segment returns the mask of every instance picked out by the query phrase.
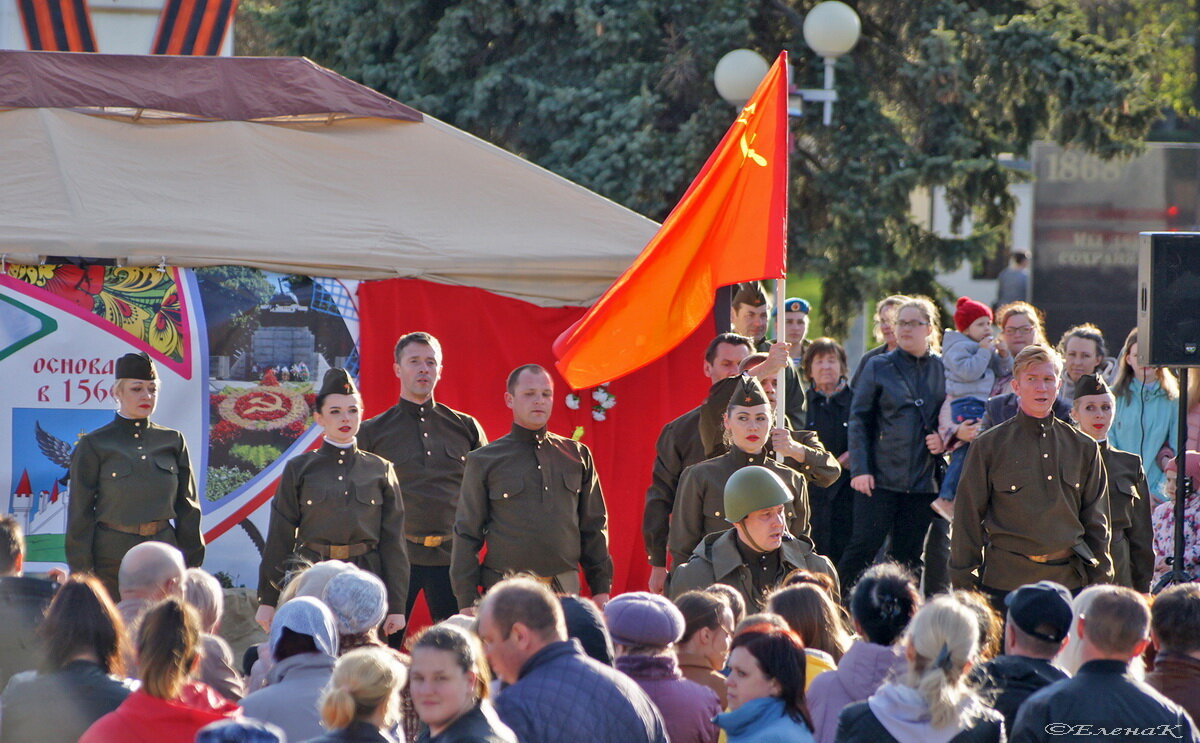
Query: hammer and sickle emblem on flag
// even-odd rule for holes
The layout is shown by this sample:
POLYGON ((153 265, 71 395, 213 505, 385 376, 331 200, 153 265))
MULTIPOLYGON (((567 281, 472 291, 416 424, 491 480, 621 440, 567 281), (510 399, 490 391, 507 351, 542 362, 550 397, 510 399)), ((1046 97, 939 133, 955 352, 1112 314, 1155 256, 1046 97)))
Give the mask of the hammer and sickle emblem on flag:
POLYGON ((750 159, 758 165, 764 167, 768 165, 768 160, 759 154, 750 146, 753 142, 757 135, 755 134, 748 139, 744 132, 740 139, 740 149, 743 156, 742 166, 746 160, 750 159))

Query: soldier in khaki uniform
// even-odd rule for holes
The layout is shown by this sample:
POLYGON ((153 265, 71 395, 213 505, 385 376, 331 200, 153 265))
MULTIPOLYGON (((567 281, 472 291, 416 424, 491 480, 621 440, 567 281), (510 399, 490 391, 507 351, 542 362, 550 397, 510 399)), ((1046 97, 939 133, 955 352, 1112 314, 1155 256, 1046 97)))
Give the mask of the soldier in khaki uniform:
POLYGON ((537 365, 520 366, 509 375, 505 403, 513 410, 514 425, 507 435, 469 454, 456 518, 452 554, 451 577, 460 608, 470 614, 480 595, 511 572, 530 572, 561 593, 578 593, 580 565, 596 603, 603 606, 611 589, 613 565, 608 549, 607 511, 589 448, 575 441, 549 432, 546 428, 553 406, 553 381, 545 369, 537 365), (488 552, 480 565, 479 552, 486 546, 488 552))
POLYGON ((333 559, 347 561, 380 577, 387 589, 388 612, 383 627, 385 634, 392 634, 405 626, 405 604, 408 592, 409 565, 405 547, 404 509, 394 468, 386 459, 360 449, 355 441, 361 423, 361 400, 354 381, 343 368, 328 370, 317 398, 315 419, 324 429, 324 441, 318 449, 288 460, 272 502, 270 524, 260 569, 259 586, 260 607, 256 618, 264 628, 269 628, 289 561, 296 556, 312 562, 333 559))
POLYGON ((1013 387, 1021 405, 1015 417, 982 433, 971 446, 956 495, 950 559, 951 578, 956 588, 979 588, 998 603, 1012 589, 1041 580, 1052 580, 1074 590, 1096 583, 1111 582, 1113 574, 1110 550, 1108 483, 1100 452, 1094 440, 1051 414, 1059 390, 1062 361, 1056 352, 1042 345, 1030 345, 1015 357, 1013 387))
POLYGON ((393 462, 400 485, 406 518, 407 551, 411 566, 405 616, 409 615, 419 593, 423 590, 434 621, 442 621, 458 611, 449 576, 453 525, 467 454, 489 442, 476 418, 434 401, 434 392, 442 371, 442 353, 439 341, 428 333, 418 332, 403 335, 396 344, 394 370, 400 382, 400 402, 363 424, 357 440, 360 447, 393 462))
MULTIPOLYGON (((760 283, 756 281, 738 285, 731 301, 731 324, 734 331, 752 339, 755 345, 755 351, 769 352, 774 342, 766 338, 771 306, 760 283)), ((785 369, 786 410, 788 420, 794 430, 803 429, 806 417, 806 396, 797 366, 787 362, 785 369)))
POLYGON ((114 421, 82 437, 73 452, 70 473, 68 517, 65 545, 69 567, 75 572, 95 572, 115 600, 119 599, 117 571, 127 550, 144 541, 161 541, 180 548, 189 567, 198 567, 203 561, 205 549, 195 480, 186 443, 181 433, 149 421, 157 404, 158 384, 156 367, 146 353, 128 353, 116 361, 116 382, 111 392, 120 406, 114 421))
MULTIPOLYGON (((785 430, 773 429, 773 415, 769 399, 759 381, 747 374, 722 383, 735 386, 736 390, 725 407, 724 422, 728 449, 726 453, 687 468, 682 477, 672 516, 669 538, 669 546, 675 566, 684 563, 706 534, 726 530, 728 521, 722 515, 726 480, 737 470, 752 465, 762 466, 774 472, 787 486, 793 497, 785 511, 789 530, 796 537, 810 541, 808 500, 805 479, 798 470, 772 459, 773 447, 768 445, 775 442, 794 465, 810 456, 809 448, 793 440, 785 430)), ((841 472, 835 458, 823 450, 811 452, 812 459, 821 460, 822 482, 831 484, 841 472)))
MULTIPOLYGON (((649 591, 656 593, 663 593, 667 572, 666 556, 670 514, 674 506, 680 477, 686 468, 706 459, 699 426, 702 405, 697 407, 666 424, 658 437, 651 485, 647 491, 643 520, 643 534, 651 569, 649 591)), ((709 344, 705 354, 704 373, 714 385, 738 373, 738 365, 752 350, 752 342, 747 338, 734 333, 724 333, 715 337, 709 344)))
POLYGON ((1072 415, 1082 431, 1098 442, 1107 475, 1111 530, 1111 549, 1116 583, 1143 593, 1149 593, 1154 566, 1153 537, 1151 514, 1152 504, 1140 455, 1113 448, 1107 438, 1114 419, 1115 397, 1102 377, 1092 374, 1084 374, 1076 381, 1072 415))
POLYGON ((739 470, 729 477, 724 487, 723 513, 733 528, 707 535, 696 547, 689 560, 673 571, 668 586, 669 595, 674 598, 690 590, 703 590, 717 582, 729 585, 741 592, 748 611, 762 611, 766 603, 766 597, 792 571, 799 568, 828 575, 833 579, 835 595, 839 584, 835 568, 828 559, 814 552, 809 541, 790 535, 786 527, 786 508, 793 499, 792 493, 774 471, 758 465, 752 465, 739 470))

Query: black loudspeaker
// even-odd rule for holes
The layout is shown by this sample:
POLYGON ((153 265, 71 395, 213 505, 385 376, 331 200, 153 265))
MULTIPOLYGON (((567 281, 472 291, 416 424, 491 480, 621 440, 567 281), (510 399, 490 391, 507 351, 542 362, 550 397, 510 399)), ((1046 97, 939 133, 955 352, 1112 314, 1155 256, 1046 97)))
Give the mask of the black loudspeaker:
POLYGON ((1138 303, 1139 355, 1149 366, 1200 367, 1200 233, 1171 232, 1167 233, 1143 233, 1139 254, 1138 285, 1138 303))

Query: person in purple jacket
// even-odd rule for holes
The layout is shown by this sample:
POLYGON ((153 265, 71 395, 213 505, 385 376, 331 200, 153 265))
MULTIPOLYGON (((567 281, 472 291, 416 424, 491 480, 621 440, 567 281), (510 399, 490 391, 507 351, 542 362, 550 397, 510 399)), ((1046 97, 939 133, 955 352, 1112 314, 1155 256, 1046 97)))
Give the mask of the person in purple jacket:
POLYGON ((616 652, 615 667, 632 678, 652 700, 662 716, 672 743, 717 743, 719 732, 713 718, 722 711, 717 695, 712 689, 684 678, 679 668, 674 646, 684 634, 685 620, 678 608, 662 596, 643 592, 620 594, 606 605, 604 613, 616 652))
POLYGON ((865 700, 873 694, 888 677, 904 670, 905 660, 896 644, 923 600, 911 573, 897 563, 881 563, 866 570, 852 590, 850 608, 856 632, 859 637, 843 656, 836 669, 819 675, 812 682, 806 694, 815 729, 815 743, 834 743, 839 714, 846 705, 865 700))

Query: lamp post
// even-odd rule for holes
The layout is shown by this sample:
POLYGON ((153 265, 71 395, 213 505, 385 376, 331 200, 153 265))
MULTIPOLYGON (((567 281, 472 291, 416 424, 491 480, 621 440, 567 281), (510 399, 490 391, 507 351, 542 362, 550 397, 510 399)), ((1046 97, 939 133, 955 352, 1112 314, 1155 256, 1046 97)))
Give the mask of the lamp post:
MULTIPOLYGON (((833 103, 839 98, 834 87, 834 69, 837 58, 850 51, 856 44, 861 34, 861 22, 854 9, 839 0, 827 0, 814 6, 804 19, 803 28, 805 43, 824 60, 824 77, 822 89, 797 89, 789 98, 789 115, 801 116, 804 101, 823 103, 823 124, 829 126, 832 122, 833 103)), ((740 109, 744 105, 769 69, 767 61, 755 51, 747 49, 737 49, 723 56, 714 70, 714 82, 721 97, 740 109)), ((789 82, 793 72, 789 68, 789 82)))

